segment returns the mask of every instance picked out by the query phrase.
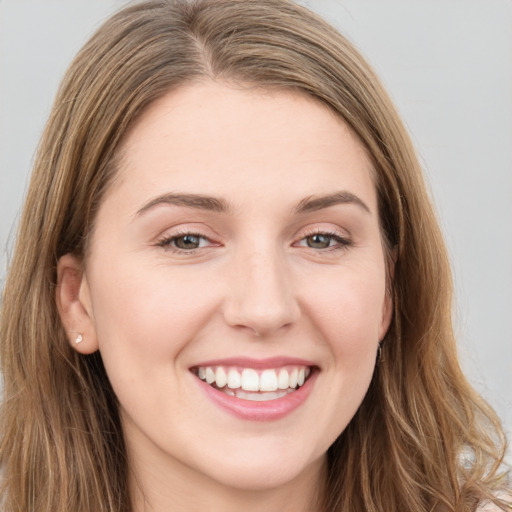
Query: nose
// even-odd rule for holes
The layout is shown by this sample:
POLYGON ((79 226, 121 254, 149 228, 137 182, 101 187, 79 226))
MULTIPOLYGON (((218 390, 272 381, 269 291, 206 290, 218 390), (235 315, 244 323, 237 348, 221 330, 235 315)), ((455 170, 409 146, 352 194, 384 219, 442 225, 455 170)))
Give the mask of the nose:
POLYGON ((224 319, 230 326, 246 330, 261 337, 272 335, 294 324, 300 316, 300 309, 293 288, 293 279, 285 261, 277 254, 261 252, 255 252, 251 254, 239 255, 238 260, 232 267, 228 277, 228 292, 224 306, 224 319))

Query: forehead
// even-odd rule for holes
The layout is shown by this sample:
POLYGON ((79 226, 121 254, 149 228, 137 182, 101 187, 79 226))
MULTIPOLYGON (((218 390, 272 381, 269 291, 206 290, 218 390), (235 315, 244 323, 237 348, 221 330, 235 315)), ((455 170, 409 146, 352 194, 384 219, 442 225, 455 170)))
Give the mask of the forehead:
POLYGON ((152 104, 137 121, 125 138, 121 147, 116 188, 121 187, 126 180, 139 192, 152 193, 152 188, 163 187, 171 191, 204 191, 210 194, 241 193, 241 188, 249 188, 251 192, 277 187, 296 190, 297 194, 307 192, 308 187, 326 188, 311 193, 329 193, 333 186, 349 185, 355 189, 370 188, 373 194, 373 170, 364 148, 347 124, 326 106, 302 93, 287 91, 270 91, 215 82, 205 82, 185 86, 169 93, 152 104))

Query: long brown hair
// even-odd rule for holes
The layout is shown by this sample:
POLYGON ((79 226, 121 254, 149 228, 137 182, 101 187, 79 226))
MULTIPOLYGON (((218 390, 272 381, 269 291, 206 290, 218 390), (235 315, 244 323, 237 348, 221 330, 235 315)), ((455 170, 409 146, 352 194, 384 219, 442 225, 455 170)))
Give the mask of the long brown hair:
POLYGON ((83 257, 99 203, 116 172, 116 151, 127 129, 148 105, 174 88, 207 77, 263 87, 300 91, 329 106, 353 128, 373 160, 383 236, 388 246, 397 248, 392 290, 396 309, 370 389, 356 416, 328 451, 329 476, 324 511, 470 511, 504 485, 500 470, 506 441, 497 417, 468 384, 459 368, 451 322, 452 282, 445 247, 412 145, 394 108, 376 76, 349 42, 328 24, 304 8, 286 0, 157 0, 129 6, 106 22, 77 55, 64 78, 40 144, 3 297, 1 324, 1 358, 4 380, 4 397, 1 421, 2 510, 29 512, 130 512, 126 454, 116 401, 98 352, 84 357, 69 346, 54 304, 57 260, 67 252, 83 257))

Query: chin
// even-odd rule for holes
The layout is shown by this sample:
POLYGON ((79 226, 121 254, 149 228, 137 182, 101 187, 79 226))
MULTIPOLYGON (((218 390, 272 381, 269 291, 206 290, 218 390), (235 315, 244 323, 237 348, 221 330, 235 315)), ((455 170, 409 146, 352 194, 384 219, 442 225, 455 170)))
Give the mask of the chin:
POLYGON ((229 451, 231 455, 205 457, 203 461, 210 460, 208 467, 196 468, 211 479, 225 486, 242 491, 264 491, 283 487, 299 478, 314 478, 322 469, 326 462, 326 453, 322 453, 316 457, 311 455, 307 457, 294 443, 288 450, 282 446, 261 447, 261 442, 259 447, 252 449, 229 451), (217 458, 217 463, 212 462, 217 458))

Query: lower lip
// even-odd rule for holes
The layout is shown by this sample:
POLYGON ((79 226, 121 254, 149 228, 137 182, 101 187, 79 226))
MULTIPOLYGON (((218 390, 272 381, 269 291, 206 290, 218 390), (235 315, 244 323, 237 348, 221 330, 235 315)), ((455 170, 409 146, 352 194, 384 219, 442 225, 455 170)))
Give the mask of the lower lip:
POLYGON ((205 382, 195 377, 195 379, 203 391, 211 401, 229 413, 244 420, 266 422, 278 420, 288 415, 298 408, 305 402, 309 395, 317 378, 318 372, 314 371, 303 385, 295 391, 277 399, 266 401, 252 401, 239 398, 227 394, 214 388, 205 382))

